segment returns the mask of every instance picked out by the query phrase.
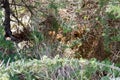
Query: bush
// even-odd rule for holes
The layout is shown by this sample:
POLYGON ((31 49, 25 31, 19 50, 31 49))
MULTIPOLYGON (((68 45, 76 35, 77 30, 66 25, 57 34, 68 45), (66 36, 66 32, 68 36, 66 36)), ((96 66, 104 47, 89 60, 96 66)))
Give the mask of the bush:
POLYGON ((0 80, 16 80, 14 79, 21 80, 34 80, 32 79, 38 80, 36 79, 48 80, 52 79, 59 80, 73 80, 71 79, 80 80, 89 80, 94 78, 94 77, 99 79, 99 80, 103 77, 111 78, 120 76, 120 72, 119 74, 120 69, 119 68, 114 66, 109 62, 108 61, 106 62, 100 63, 94 59, 89 60, 91 61, 80 59, 81 60, 75 59, 60 58, 57 56, 53 59, 48 58, 45 56, 40 60, 35 60, 37 59, 31 60, 21 60, 10 63, 6 64, 6 65, 1 63, 0 74, 0 80))

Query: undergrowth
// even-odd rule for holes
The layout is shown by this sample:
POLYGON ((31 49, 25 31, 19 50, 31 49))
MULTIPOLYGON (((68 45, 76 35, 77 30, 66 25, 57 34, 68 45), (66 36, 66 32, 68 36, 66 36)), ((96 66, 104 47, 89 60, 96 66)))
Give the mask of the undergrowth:
MULTIPOLYGON (((50 1, 44 0, 33 1, 32 7, 34 5, 33 10, 34 15, 29 15, 28 10, 24 8, 20 11, 19 17, 26 19, 22 19, 23 23, 31 28, 32 28, 30 33, 29 40, 17 43, 10 41, 6 41, 4 38, 4 30, 2 24, 3 13, 0 11, 0 48, 0 80, 120 80, 120 30, 119 26, 120 18, 120 8, 119 3, 118 5, 119 0, 114 1, 110 0, 53 0, 48 0, 50 1), (26 15, 31 20, 27 20, 26 15), (55 56, 58 55, 60 56, 55 56)), ((20 28, 20 25, 15 24, 11 25, 11 29, 15 27, 20 28)), ((19 13, 19 6, 18 11, 19 13)), ((14 12, 14 8, 13 9, 14 12)))
POLYGON ((88 61, 89 60, 79 59, 81 60, 75 59, 59 58, 59 56, 54 57, 56 58, 51 59, 46 56, 45 56, 40 60, 35 59, 33 60, 20 60, 10 63, 4 64, 4 60, 0 65, 0 80, 94 80, 94 78, 96 78, 95 80, 112 80, 112 78, 116 78, 120 76, 120 68, 117 67, 110 62, 109 61, 105 61, 101 63, 95 60, 97 59, 92 59, 88 61))

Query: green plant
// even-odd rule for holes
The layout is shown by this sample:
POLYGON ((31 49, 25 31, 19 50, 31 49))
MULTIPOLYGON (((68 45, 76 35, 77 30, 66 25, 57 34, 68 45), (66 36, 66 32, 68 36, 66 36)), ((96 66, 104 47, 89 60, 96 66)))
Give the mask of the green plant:
POLYGON ((115 73, 119 73, 114 77, 116 77, 120 76, 119 69, 118 67, 114 66, 111 65, 111 64, 104 62, 105 63, 100 63, 94 59, 91 59, 90 61, 82 59, 78 60, 77 59, 73 59, 59 58, 57 55, 55 58, 51 59, 45 56, 40 60, 35 60, 37 59, 31 60, 21 60, 10 63, 10 64, 11 65, 7 66, 3 64, 1 64, 0 73, 0 77, 3 78, 8 78, 5 80, 10 80, 10 79, 14 80, 19 78, 20 79, 19 75, 23 75, 23 78, 27 80, 38 79, 46 79, 44 80, 54 79, 58 80, 65 79, 65 80, 76 79, 86 80, 86 79, 90 80, 92 75, 95 74, 96 71, 101 71, 101 72, 105 70, 109 73, 106 74, 110 74, 114 76, 115 73), (111 70, 115 71, 111 73, 108 72, 111 70), (108 69, 105 69, 106 68, 108 69))

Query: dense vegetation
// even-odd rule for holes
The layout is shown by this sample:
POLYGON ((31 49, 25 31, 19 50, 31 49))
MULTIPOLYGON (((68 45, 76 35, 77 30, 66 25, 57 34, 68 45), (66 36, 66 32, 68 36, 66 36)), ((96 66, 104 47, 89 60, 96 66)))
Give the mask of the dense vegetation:
POLYGON ((0 61, 0 80, 120 80, 120 0, 1 0, 0 3, 0 61), (6 3, 10 5, 5 5, 6 3))

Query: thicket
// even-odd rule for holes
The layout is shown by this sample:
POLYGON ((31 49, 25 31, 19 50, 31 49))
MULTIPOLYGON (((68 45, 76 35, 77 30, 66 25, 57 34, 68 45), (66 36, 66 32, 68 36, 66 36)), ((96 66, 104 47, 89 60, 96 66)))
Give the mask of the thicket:
POLYGON ((10 14, 11 22, 10 20, 12 35, 15 37, 16 41, 11 41, 5 38, 4 34, 5 34, 3 23, 5 16, 4 12, 2 9, 2 1, 6 1, 2 0, 0 3, 1 8, 0 13, 0 71, 0 80, 119 80, 120 78, 120 0, 7 0, 10 4, 11 16, 10 14))

